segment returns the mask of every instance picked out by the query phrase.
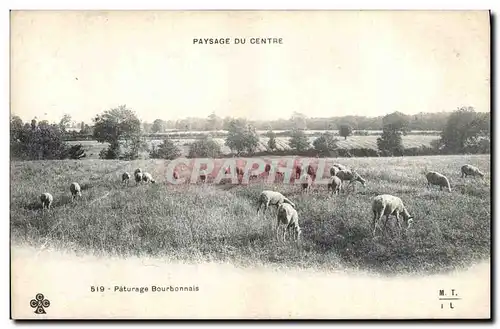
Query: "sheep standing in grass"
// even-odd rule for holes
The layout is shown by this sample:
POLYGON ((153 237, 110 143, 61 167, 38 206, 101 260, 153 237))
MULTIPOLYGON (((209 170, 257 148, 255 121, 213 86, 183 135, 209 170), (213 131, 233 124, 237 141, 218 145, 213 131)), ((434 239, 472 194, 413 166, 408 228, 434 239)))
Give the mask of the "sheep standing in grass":
POLYGON ((154 184, 155 182, 155 181, 150 173, 145 172, 142 176, 142 180, 147 183, 150 182, 154 184))
POLYGON ((400 221, 400 216, 402 216, 408 230, 413 222, 413 217, 411 216, 400 198, 392 195, 385 194, 379 195, 373 198, 372 202, 373 220, 372 224, 373 226, 373 235, 375 235, 377 223, 381 221, 383 216, 385 215, 386 219, 384 223, 384 228, 385 230, 390 215, 394 215, 396 217, 397 223, 400 229, 402 228, 400 221))
POLYGON ((53 202, 53 196, 49 193, 45 192, 47 193, 43 193, 40 195, 40 199, 42 204, 42 210, 46 208, 49 210, 50 210, 52 202, 53 202))
POLYGON ((264 205, 264 209, 263 213, 265 214, 269 206, 270 205, 274 205, 278 206, 283 203, 287 203, 291 205, 291 206, 295 208, 295 204, 287 198, 282 194, 280 192, 268 190, 264 190, 260 195, 258 200, 258 204, 257 215, 258 215, 262 205, 264 205))
POLYGON ((122 174, 122 184, 124 184, 128 185, 129 183, 130 177, 131 177, 129 173, 127 172, 126 172, 122 174))
POLYGON ((336 176, 337 173, 340 169, 334 166, 333 165, 330 169, 330 173, 331 177, 336 176))
POLYGON ((348 169, 342 169, 344 170, 339 170, 336 174, 336 175, 342 182, 343 183, 345 181, 349 181, 348 188, 351 184, 353 187, 353 191, 355 188, 354 183, 356 182, 360 182, 365 188, 366 184, 366 180, 363 178, 357 173, 348 169))
POLYGON ((333 194, 339 194, 342 184, 342 182, 340 178, 336 176, 331 176, 333 177, 330 177, 327 187, 329 192, 331 188, 332 195, 333 194))
POLYGON ((447 188, 450 193, 451 189, 449 181, 447 177, 439 173, 434 171, 431 171, 426 174, 426 176, 428 184, 428 188, 431 188, 433 184, 434 185, 440 186, 440 190, 444 189, 443 188, 443 187, 447 188))
POLYGON ((463 178, 465 177, 466 179, 468 175, 473 176, 473 177, 478 176, 482 178, 484 177, 484 174, 476 167, 468 164, 461 166, 461 177, 463 178))
POLYGON ((136 172, 134 175, 135 180, 136 182, 136 186, 140 183, 141 183, 143 179, 143 176, 142 172, 136 172))
POLYGON ((134 172, 134 176, 135 175, 138 173, 142 173, 142 172, 141 168, 137 168, 134 172))
POLYGON ((77 196, 81 197, 82 196, 81 189, 80 185, 76 182, 72 182, 70 186, 70 190, 72 195, 72 200, 74 200, 77 196))
POLYGON ((278 207, 277 213, 277 217, 276 236, 279 242, 280 228, 284 229, 283 230, 283 242, 287 241, 286 240, 286 234, 292 233, 295 241, 299 242, 301 233, 301 229, 298 222, 298 214, 295 208, 291 205, 287 203, 281 203, 278 207))

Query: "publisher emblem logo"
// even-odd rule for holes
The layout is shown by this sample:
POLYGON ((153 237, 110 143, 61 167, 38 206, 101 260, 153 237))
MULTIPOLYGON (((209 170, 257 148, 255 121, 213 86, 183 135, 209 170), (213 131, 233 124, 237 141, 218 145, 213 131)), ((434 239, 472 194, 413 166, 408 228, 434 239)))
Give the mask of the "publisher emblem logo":
POLYGON ((45 299, 44 295, 40 293, 36 294, 35 299, 30 300, 30 306, 35 309, 35 314, 46 314, 45 309, 49 307, 51 302, 47 299, 45 299))

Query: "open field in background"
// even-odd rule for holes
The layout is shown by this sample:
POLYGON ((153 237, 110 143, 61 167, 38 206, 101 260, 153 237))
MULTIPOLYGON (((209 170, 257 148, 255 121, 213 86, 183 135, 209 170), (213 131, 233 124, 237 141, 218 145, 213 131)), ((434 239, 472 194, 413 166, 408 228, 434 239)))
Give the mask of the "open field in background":
POLYGON ((367 181, 366 189, 358 184, 356 191, 337 196, 329 196, 324 185, 314 187, 311 194, 303 195, 298 186, 259 182, 248 185, 186 185, 174 186, 163 183, 168 161, 158 160, 117 161, 111 160, 11 162, 11 231, 13 244, 69 249, 77 252, 123 256, 138 255, 192 261, 225 261, 244 266, 259 264, 289 267, 332 269, 350 268, 389 273, 402 272, 438 272, 466 266, 490 256, 491 236, 490 155, 449 156, 331 159, 356 168, 367 181), (258 195, 264 189, 277 189, 296 203, 303 232, 301 247, 296 247, 293 243, 281 244, 274 241, 275 209, 271 208, 265 216, 256 217, 258 195), (371 226, 371 198, 384 192, 400 196, 416 220, 405 238, 398 233, 394 221, 389 222, 387 232, 379 232, 373 238, 371 226), (149 172, 157 179, 158 184, 121 186, 120 176, 124 170, 131 172, 138 167, 149 172), (440 171, 450 178, 453 193, 427 188, 423 168, 440 171), (460 178, 460 166, 465 163, 474 164, 486 173, 485 180, 460 178), (44 215, 40 209, 39 194, 47 191, 54 195, 53 209, 44 215), (72 204, 68 185, 75 180, 83 186, 83 197, 72 204))
MULTIPOLYGON (((339 148, 343 149, 362 148, 377 149, 377 139, 379 136, 373 135, 368 136, 351 136, 344 140, 344 138, 340 137, 337 144, 339 148)), ((108 147, 108 143, 99 143, 96 141, 68 141, 69 145, 82 144, 86 151, 88 159, 98 159, 100 151, 108 147)), ((433 140, 439 139, 439 136, 425 135, 408 135, 403 137, 403 144, 405 148, 424 146, 429 146, 433 140)), ((196 138, 181 138, 177 139, 172 139, 176 145, 180 148, 183 155, 186 156, 189 152, 189 144, 195 142, 196 138)), ((289 137, 276 137, 276 142, 278 150, 287 150, 291 148, 288 145, 289 137)), ((223 154, 227 154, 231 153, 230 149, 224 145, 225 141, 223 138, 213 138, 221 147, 223 154)), ((266 151, 268 139, 267 137, 260 137, 260 142, 256 151, 266 151)), ((160 144, 163 140, 148 140, 149 147, 160 144)), ((316 137, 310 137, 309 139, 311 146, 316 137)), ((143 153, 142 156, 147 159, 148 153, 143 153)))
MULTIPOLYGON (((226 134, 229 132, 226 130, 215 130, 209 131, 203 130, 195 131, 197 130, 182 131, 174 129, 168 129, 163 133, 155 133, 159 135, 180 136, 186 136, 204 134, 214 133, 219 134, 226 134)), ((322 134, 326 132, 330 132, 337 135, 339 134, 339 130, 332 129, 326 130, 313 130, 307 129, 303 132, 308 135, 318 135, 322 134)), ((436 136, 440 135, 441 131, 425 130, 416 130, 408 132, 411 135, 415 134, 434 135, 436 136)), ((382 130, 353 130, 353 132, 362 132, 366 134, 373 135, 380 135, 382 132, 382 130)), ((289 134, 291 130, 272 130, 276 134, 289 134)), ((266 130, 255 130, 260 135, 266 135, 268 131, 266 130)))

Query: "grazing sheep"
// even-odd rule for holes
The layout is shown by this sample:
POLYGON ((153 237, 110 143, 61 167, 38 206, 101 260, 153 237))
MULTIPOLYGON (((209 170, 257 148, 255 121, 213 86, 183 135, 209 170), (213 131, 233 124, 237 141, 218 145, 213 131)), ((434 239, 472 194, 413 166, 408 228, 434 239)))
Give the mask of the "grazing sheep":
POLYGON ((269 206, 270 205, 274 205, 278 206, 283 203, 287 203, 291 205, 295 208, 295 204, 279 192, 275 191, 268 190, 264 190, 260 195, 258 200, 258 204, 257 215, 258 215, 262 205, 264 205, 264 209, 263 213, 265 214, 269 206))
POLYGON ((333 164, 333 167, 335 167, 339 169, 340 170, 348 170, 348 167, 345 166, 341 164, 333 164))
POLYGON ((337 173, 340 169, 334 166, 333 165, 330 169, 330 173, 331 177, 336 176, 337 173))
MULTIPOLYGON (((364 179, 357 173, 348 169, 342 169, 344 170, 339 170, 336 174, 337 177, 341 179, 342 182, 347 181, 349 181, 348 187, 352 184, 356 182, 360 182, 365 188, 366 184, 366 180, 364 179)), ((353 184, 353 191, 355 186, 353 184)))
POLYGON ((394 215, 396 217, 397 223, 400 229, 402 228, 400 221, 400 214, 405 222, 406 226, 406 230, 408 230, 413 222, 413 217, 411 216, 400 198, 392 195, 384 194, 383 195, 379 195, 373 198, 372 202, 373 220, 373 235, 375 235, 377 223, 381 221, 383 216, 385 215, 386 219, 384 223, 384 228, 385 230, 390 215, 394 215))
POLYGON ((461 177, 463 178, 465 177, 466 179, 468 175, 473 176, 473 177, 478 176, 482 178, 484 177, 484 174, 476 167, 468 164, 461 166, 461 177))
POLYGON ((298 222, 298 214, 295 208, 291 205, 287 203, 281 203, 278 207, 277 213, 277 217, 276 236, 279 242, 280 228, 283 228, 283 242, 285 242, 287 232, 288 234, 292 233, 295 241, 299 242, 301 233, 301 229, 298 222))
POLYGON ((127 186, 129 183, 130 177, 131 177, 129 173, 127 172, 126 172, 122 174, 122 183, 126 183, 127 186))
POLYGON ((72 182, 70 186, 70 190, 72 195, 72 200, 74 200, 74 198, 78 196, 80 197, 82 196, 81 192, 81 188, 79 184, 76 182, 72 182))
POLYGON ((431 171, 426 174, 426 176, 428 183, 428 188, 431 188, 433 184, 434 185, 440 186, 440 190, 442 190, 444 186, 445 187, 447 188, 450 193, 451 189, 449 181, 447 177, 439 173, 434 171, 431 171))
POLYGON ((175 171, 174 169, 173 173, 173 177, 175 180, 179 179, 179 175, 176 169, 175 171))
POLYGON ((155 181, 150 173, 145 172, 142 176, 142 180, 147 183, 150 182, 154 184, 155 182, 155 181))
POLYGON ((49 210, 50 210, 52 202, 53 202, 53 196, 49 193, 45 192, 47 193, 43 193, 40 195, 40 199, 42 204, 42 210, 46 208, 49 210))
POLYGON ((332 194, 339 194, 342 184, 342 182, 340 178, 336 176, 332 176, 331 178, 330 176, 329 182, 327 186, 329 192, 331 188, 332 194))
POLYGON ((136 183, 136 187, 139 183, 141 183, 143 179, 143 175, 142 172, 136 172, 134 175, 136 183))

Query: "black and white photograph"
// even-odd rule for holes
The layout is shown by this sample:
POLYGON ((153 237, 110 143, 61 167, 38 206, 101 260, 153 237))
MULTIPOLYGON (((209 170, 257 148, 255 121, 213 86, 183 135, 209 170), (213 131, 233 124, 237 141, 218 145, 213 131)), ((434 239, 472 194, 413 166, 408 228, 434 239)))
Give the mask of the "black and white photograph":
POLYGON ((378 320, 425 319, 491 319, 492 185, 491 148, 491 13, 487 10, 14 10, 10 11, 10 269, 11 319, 34 319, 279 319, 378 320))

